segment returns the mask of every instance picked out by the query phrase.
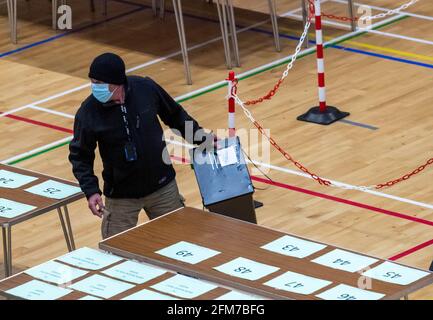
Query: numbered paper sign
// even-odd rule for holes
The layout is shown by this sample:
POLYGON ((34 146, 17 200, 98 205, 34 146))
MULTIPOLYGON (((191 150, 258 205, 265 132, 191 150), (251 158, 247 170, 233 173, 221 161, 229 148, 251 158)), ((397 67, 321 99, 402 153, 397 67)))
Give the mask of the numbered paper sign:
POLYGON ((237 291, 231 291, 215 299, 216 300, 265 300, 265 298, 258 296, 245 293, 237 291))
POLYGON ((56 260, 78 267, 85 269, 92 270, 98 270, 120 261, 124 259, 117 256, 101 252, 97 250, 84 247, 66 254, 56 259, 56 260))
POLYGON ((216 255, 220 254, 220 252, 201 246, 191 243, 185 241, 182 241, 163 249, 156 251, 156 253, 164 256, 170 258, 191 264, 196 264, 212 257, 216 255))
POLYGON ((38 179, 39 178, 24 175, 9 171, 5 170, 0 170, 0 188, 9 188, 11 189, 18 188, 29 183, 34 181, 38 179))
POLYGON ((223 273, 236 277, 249 280, 257 280, 263 277, 275 272, 279 270, 280 268, 264 264, 251 260, 241 257, 239 257, 229 262, 213 268, 223 273))
POLYGON ((35 278, 60 285, 61 284, 68 283, 87 274, 89 272, 81 270, 53 261, 49 261, 47 262, 29 269, 24 272, 34 278, 35 278))
POLYGON ((308 276, 293 272, 287 272, 265 283, 265 285, 281 290, 305 295, 313 293, 331 284, 331 281, 324 280, 308 276))
POLYGON ((26 191, 40 196, 60 200, 81 192, 81 188, 62 183, 52 180, 47 181, 29 188, 24 190, 26 191))
POLYGON ((384 297, 386 295, 379 293, 365 290, 343 284, 339 285, 321 293, 316 296, 322 299, 327 300, 378 300, 384 297))
POLYGON ((142 290, 137 292, 122 299, 120 300, 180 300, 177 298, 173 297, 163 294, 152 291, 150 290, 144 289, 142 290))
POLYGON ((37 208, 34 206, 29 205, 13 201, 6 199, 0 198, 0 217, 11 219, 23 214, 31 211, 35 209, 37 208))
POLYGON ((63 297, 72 292, 72 290, 67 289, 53 285, 45 283, 41 281, 37 280, 31 280, 31 281, 6 291, 8 294, 28 300, 55 300, 63 297))
POLYGON ((217 151, 218 160, 222 167, 238 163, 237 155, 236 154, 236 150, 234 146, 218 150, 217 151))
POLYGON ((87 295, 83 297, 78 299, 79 300, 103 300, 103 299, 96 297, 88 295, 87 295))
POLYGON ((350 272, 355 272, 365 268, 370 265, 378 261, 377 259, 364 256, 339 249, 336 249, 311 261, 331 268, 347 271, 350 272))
POLYGON ((106 275, 122 280, 138 284, 142 284, 163 274, 167 272, 162 269, 148 265, 143 264, 131 261, 126 261, 101 272, 106 275))
POLYGON ((150 287, 159 291, 183 298, 190 299, 195 298, 208 292, 218 287, 210 283, 206 282, 186 276, 180 275, 175 275, 175 276, 156 284, 150 287))
POLYGON ((96 274, 91 276, 73 284, 68 286, 69 288, 102 298, 108 299, 134 287, 135 285, 130 284, 103 276, 96 274))
POLYGON ((384 262, 378 266, 367 271, 362 274, 365 276, 378 280, 395 284, 404 285, 408 285, 422 278, 431 274, 431 273, 426 272, 397 264, 389 262, 384 262))
POLYGON ((301 239, 287 235, 286 235, 261 247, 261 248, 284 255, 299 258, 304 258, 325 248, 326 248, 326 245, 320 244, 313 242, 301 239))

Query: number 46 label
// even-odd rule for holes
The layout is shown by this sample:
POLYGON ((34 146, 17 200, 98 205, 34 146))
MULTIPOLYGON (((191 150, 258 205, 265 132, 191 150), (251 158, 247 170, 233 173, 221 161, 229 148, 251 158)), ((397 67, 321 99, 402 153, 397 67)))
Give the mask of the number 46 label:
POLYGON ((220 252, 184 241, 181 241, 173 245, 160 250, 155 252, 164 256, 170 258, 191 264, 196 264, 200 262, 210 258, 216 255, 220 254, 220 252))

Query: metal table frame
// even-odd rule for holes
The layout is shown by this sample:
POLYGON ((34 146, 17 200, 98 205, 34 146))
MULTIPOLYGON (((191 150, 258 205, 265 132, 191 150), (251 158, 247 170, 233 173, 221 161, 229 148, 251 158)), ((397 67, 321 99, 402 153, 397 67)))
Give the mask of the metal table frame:
MULTIPOLYGON (((12 265, 12 226, 18 223, 17 221, 13 223, 5 223, 1 225, 2 231, 3 245, 4 263, 5 277, 9 277, 13 274, 12 265)), ((70 252, 76 249, 68 210, 67 205, 62 205, 57 207, 57 211, 62 228, 68 250, 70 252)), ((46 209, 37 214, 39 215, 48 211, 46 209)), ((21 222, 33 218, 33 216, 30 216, 26 219, 19 222, 21 222)))

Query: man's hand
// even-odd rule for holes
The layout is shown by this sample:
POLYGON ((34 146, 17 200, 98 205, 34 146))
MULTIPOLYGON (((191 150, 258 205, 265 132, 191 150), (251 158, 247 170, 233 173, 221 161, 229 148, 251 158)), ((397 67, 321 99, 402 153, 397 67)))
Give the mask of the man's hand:
POLYGON ((104 208, 105 208, 102 198, 99 193, 95 193, 97 194, 93 194, 88 200, 88 206, 92 213, 97 216, 101 218, 102 218, 104 208))

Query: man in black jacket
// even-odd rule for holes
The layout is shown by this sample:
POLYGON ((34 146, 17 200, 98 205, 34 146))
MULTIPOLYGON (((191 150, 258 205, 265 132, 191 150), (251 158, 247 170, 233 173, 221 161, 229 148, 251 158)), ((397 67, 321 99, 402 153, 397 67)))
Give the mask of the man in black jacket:
POLYGON ((183 199, 178 190, 174 171, 168 156, 161 126, 158 117, 169 127, 177 130, 190 143, 201 143, 214 137, 205 133, 195 120, 163 89, 153 79, 125 75, 125 64, 119 56, 111 53, 105 53, 95 58, 90 67, 89 77, 92 83, 92 94, 82 104, 75 117, 74 130, 74 137, 69 147, 70 151, 69 159, 72 164, 73 172, 88 200, 89 207, 93 214, 103 218, 101 231, 102 237, 106 238, 133 227, 137 224, 139 212, 144 209, 151 220, 183 206, 183 199), (101 196, 98 179, 94 173, 95 150, 98 145, 103 164, 103 171, 105 206, 101 196), (192 129, 192 134, 186 133, 187 121, 192 129))

